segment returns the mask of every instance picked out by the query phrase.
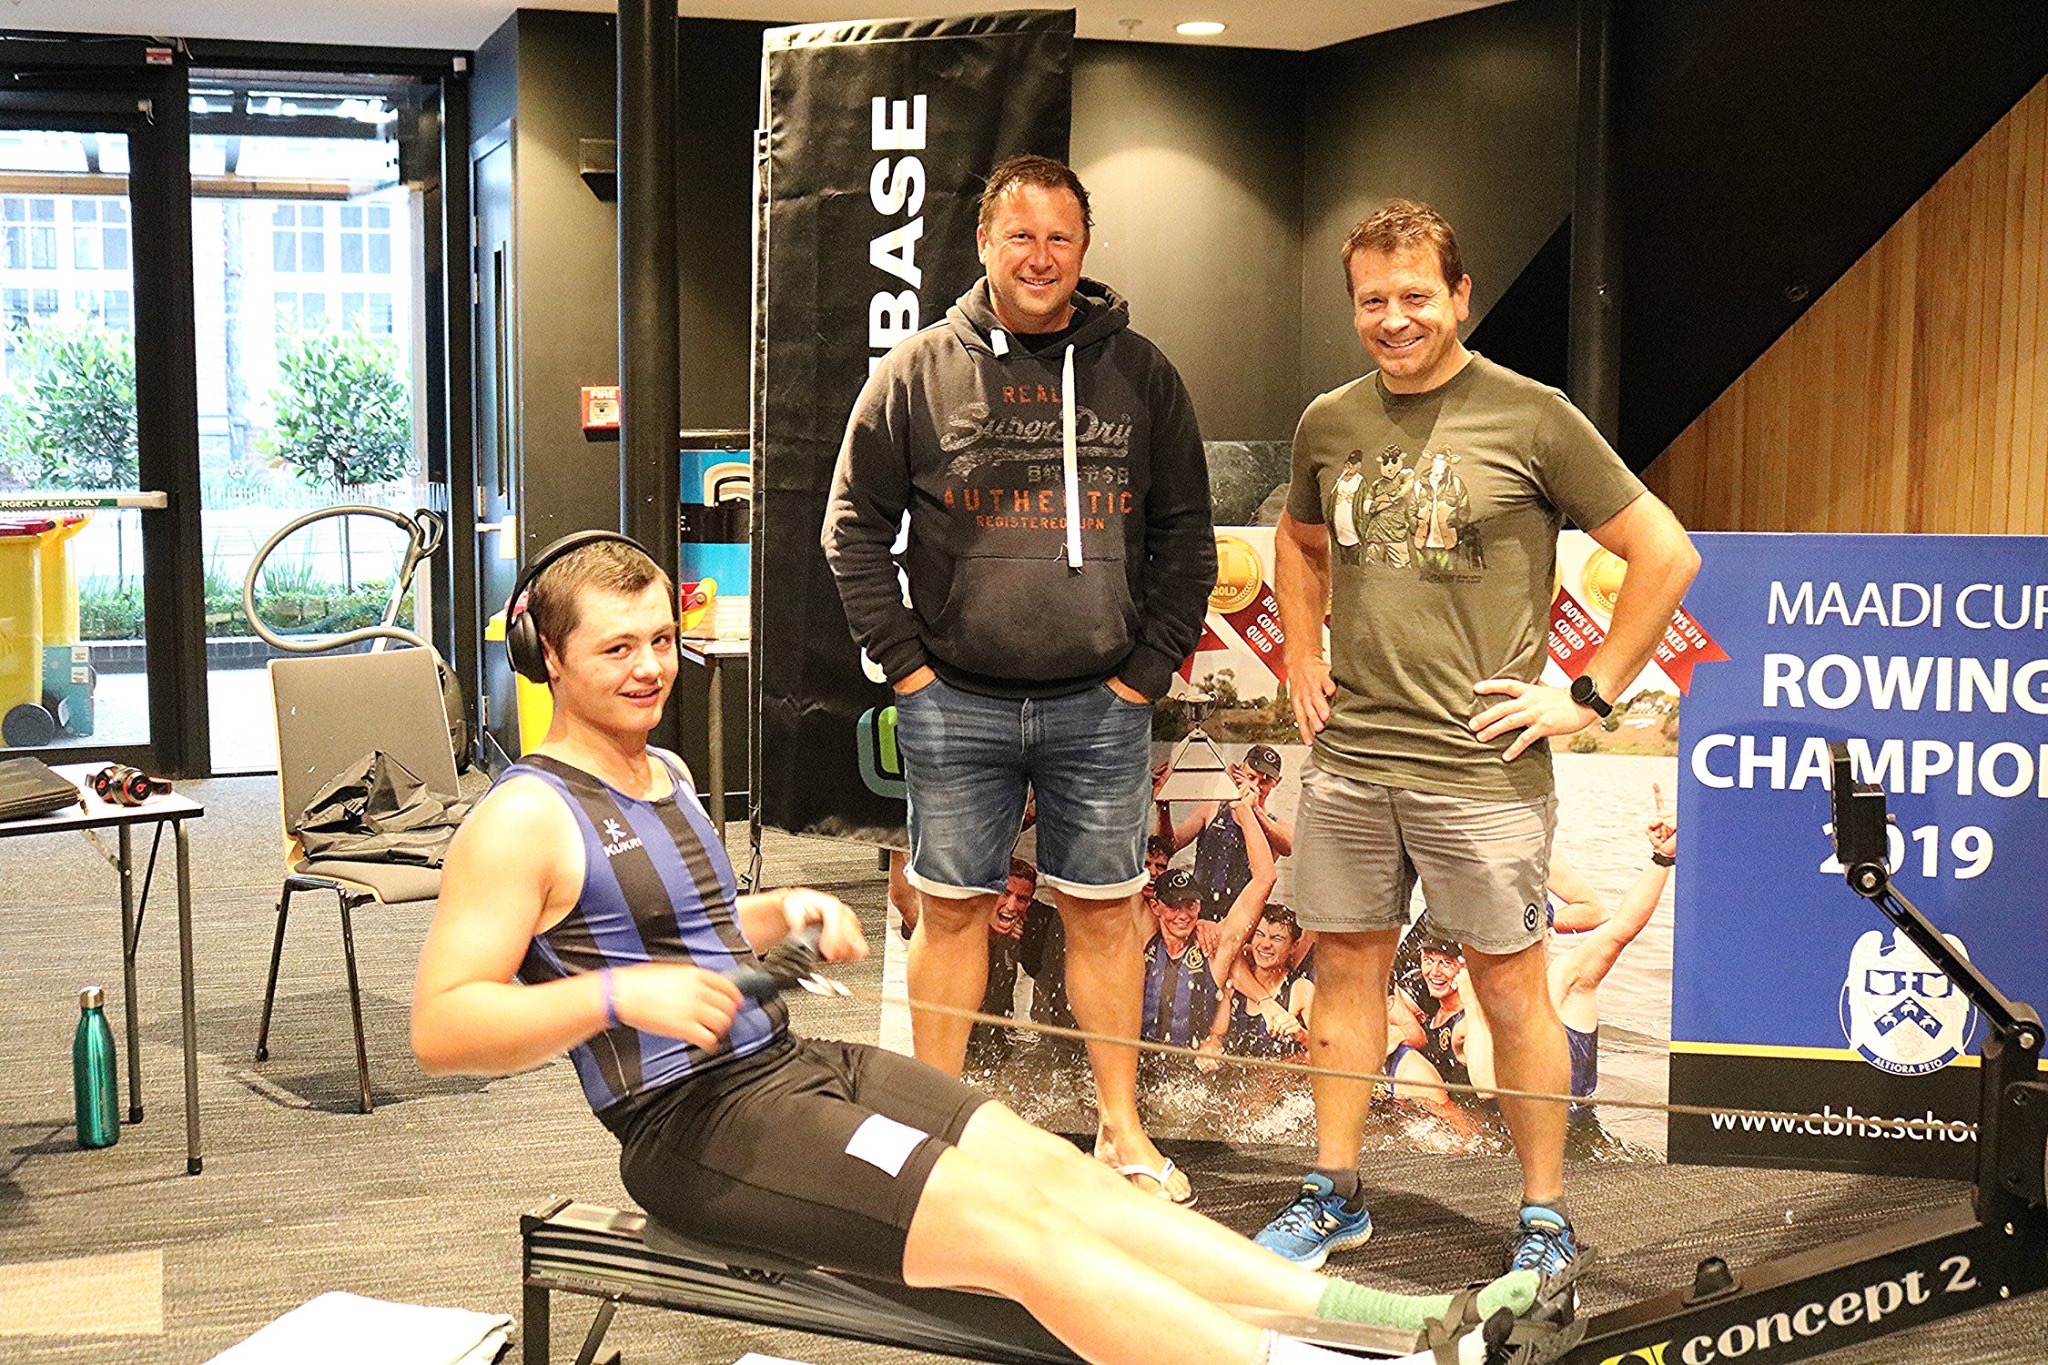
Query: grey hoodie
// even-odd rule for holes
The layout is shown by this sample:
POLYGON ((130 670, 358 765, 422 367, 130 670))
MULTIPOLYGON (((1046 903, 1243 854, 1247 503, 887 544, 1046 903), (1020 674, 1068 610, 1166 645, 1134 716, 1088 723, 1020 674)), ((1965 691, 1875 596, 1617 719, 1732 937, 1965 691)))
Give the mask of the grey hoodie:
POLYGON ((1083 278, 1075 294, 1076 325, 1059 345, 1035 355, 996 322, 984 278, 949 309, 944 320, 899 344, 878 365, 852 411, 834 477, 821 540, 855 638, 893 684, 929 663, 950 684, 991 695, 1040 698, 1079 691, 1115 676, 1147 697, 1159 697, 1199 638, 1216 565, 1206 464, 1193 409, 1176 371, 1151 343, 1129 329, 1128 306, 1108 287, 1083 278), (904 550, 892 552, 906 509, 910 530, 904 550))

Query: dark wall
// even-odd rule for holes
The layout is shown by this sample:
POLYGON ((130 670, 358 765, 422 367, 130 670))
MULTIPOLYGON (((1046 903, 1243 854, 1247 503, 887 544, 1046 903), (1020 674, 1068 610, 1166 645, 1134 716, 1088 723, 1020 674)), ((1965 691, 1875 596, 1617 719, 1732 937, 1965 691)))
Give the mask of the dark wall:
MULTIPOLYGON (((1090 187, 1097 221, 1087 269, 1131 299, 1135 327, 1158 343, 1183 373, 1209 439, 1285 439, 1306 398, 1356 375, 1363 363, 1333 261, 1350 223, 1397 192, 1431 198, 1458 223, 1475 280, 1475 316, 1489 308, 1560 227, 1570 205, 1573 62, 1570 0, 1524 0, 1307 54, 1162 44, 1076 43, 1072 161, 1090 187)), ((520 10, 517 92, 495 101, 484 75, 498 37, 479 52, 479 133, 520 104, 523 262, 548 261, 545 301, 526 291, 523 334, 528 456, 544 484, 566 468, 574 508, 608 506, 616 485, 590 481, 573 420, 577 385, 605 381, 615 367, 614 214, 575 178, 575 138, 612 136, 612 28, 604 15, 520 10)), ((748 417, 753 141, 763 24, 682 19, 680 208, 684 425, 694 428, 745 427, 748 417)))
MULTIPOLYGON (((580 140, 616 137, 615 33, 612 15, 521 9, 477 50, 472 109, 478 137, 514 120, 516 296, 515 398, 520 410, 520 547, 525 556, 571 530, 619 524, 619 445, 613 440, 589 440, 580 429, 580 387, 618 382, 617 206, 599 197, 580 176, 580 140)), ((680 20, 679 218, 683 421, 687 427, 746 427, 748 420, 748 338, 751 308, 752 143, 757 111, 761 24, 680 20)), ((700 774, 706 771, 707 734, 700 690, 693 676, 680 691, 683 754, 700 774)), ((744 686, 728 679, 727 753, 745 755, 744 686)), ((727 765, 728 787, 744 788, 744 760, 737 757, 727 765)))
POLYGON ((1575 8, 1573 0, 1522 0, 1339 44, 1308 55, 1304 84, 1304 214, 1299 403, 1359 375, 1367 361, 1353 331, 1339 264, 1341 245, 1351 226, 1392 197, 1429 201, 1454 224, 1472 282, 1475 324, 1539 253, 1570 213, 1573 195, 1575 88, 1575 8))
POLYGON ((681 113, 679 121, 679 249, 681 254, 682 412, 685 429, 747 429, 749 420, 753 146, 758 113, 762 34, 768 24, 686 18, 679 20, 681 113))
POLYGON ((491 134, 516 113, 518 102, 518 20, 513 17, 507 19, 477 50, 474 56, 470 86, 470 124, 472 140, 491 134))
POLYGON ((616 207, 595 195, 579 174, 579 140, 586 138, 611 139, 616 126, 613 17, 600 14, 521 10, 517 12, 518 66, 515 167, 518 338, 517 353, 522 471, 520 540, 526 554, 573 530, 619 525, 618 444, 587 440, 580 426, 580 387, 618 382, 616 207))
POLYGON ((1299 416, 1300 178, 1300 54, 1159 44, 1076 43, 1071 161, 1089 188, 1096 222, 1086 270, 1130 299, 1134 327, 1157 343, 1184 376, 1208 440, 1286 439, 1299 416))

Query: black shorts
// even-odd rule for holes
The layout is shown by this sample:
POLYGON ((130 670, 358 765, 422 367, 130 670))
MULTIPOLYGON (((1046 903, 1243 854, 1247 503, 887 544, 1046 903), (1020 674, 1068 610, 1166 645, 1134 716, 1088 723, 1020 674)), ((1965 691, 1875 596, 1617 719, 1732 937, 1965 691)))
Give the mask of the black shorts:
POLYGON ((931 1170, 987 1097, 946 1074, 908 1057, 859 1044, 792 1038, 696 1080, 685 1080, 637 1105, 624 1117, 606 1116, 622 1143, 621 1174, 628 1192, 656 1222, 684 1236, 721 1246, 900 1280, 908 1230, 931 1170))

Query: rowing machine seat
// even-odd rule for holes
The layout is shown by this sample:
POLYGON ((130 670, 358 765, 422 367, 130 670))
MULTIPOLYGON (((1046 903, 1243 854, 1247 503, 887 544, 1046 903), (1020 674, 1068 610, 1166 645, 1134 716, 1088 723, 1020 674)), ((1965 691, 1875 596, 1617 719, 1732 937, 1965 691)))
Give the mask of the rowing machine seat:
POLYGON ((722 1264, 741 1271, 754 1271, 764 1275, 780 1275, 806 1272, 820 1269, 805 1260, 781 1256, 755 1250, 714 1245, 694 1239, 665 1227, 648 1217, 642 1229, 641 1238, 650 1250, 674 1257, 711 1264, 722 1264))
POLYGON ((549 1365, 551 1293, 571 1293, 602 1300, 578 1358, 578 1365, 591 1365, 618 1304, 632 1303, 1007 1365, 1079 1365, 1075 1357, 1017 1304, 1002 1298, 964 1291, 916 1288, 824 1269, 754 1251, 715 1246, 655 1226, 639 1211, 557 1200, 522 1217, 523 1365, 549 1365))

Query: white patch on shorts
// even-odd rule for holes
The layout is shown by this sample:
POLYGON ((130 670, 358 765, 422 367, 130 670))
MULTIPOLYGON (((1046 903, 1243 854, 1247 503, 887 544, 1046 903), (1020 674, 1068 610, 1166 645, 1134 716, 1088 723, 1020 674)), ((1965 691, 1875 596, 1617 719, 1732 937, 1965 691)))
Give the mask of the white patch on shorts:
POLYGON ((874 1166, 893 1178, 898 1176, 912 1152, 930 1135, 922 1130, 878 1114, 871 1115, 855 1130, 845 1149, 847 1154, 874 1166))

